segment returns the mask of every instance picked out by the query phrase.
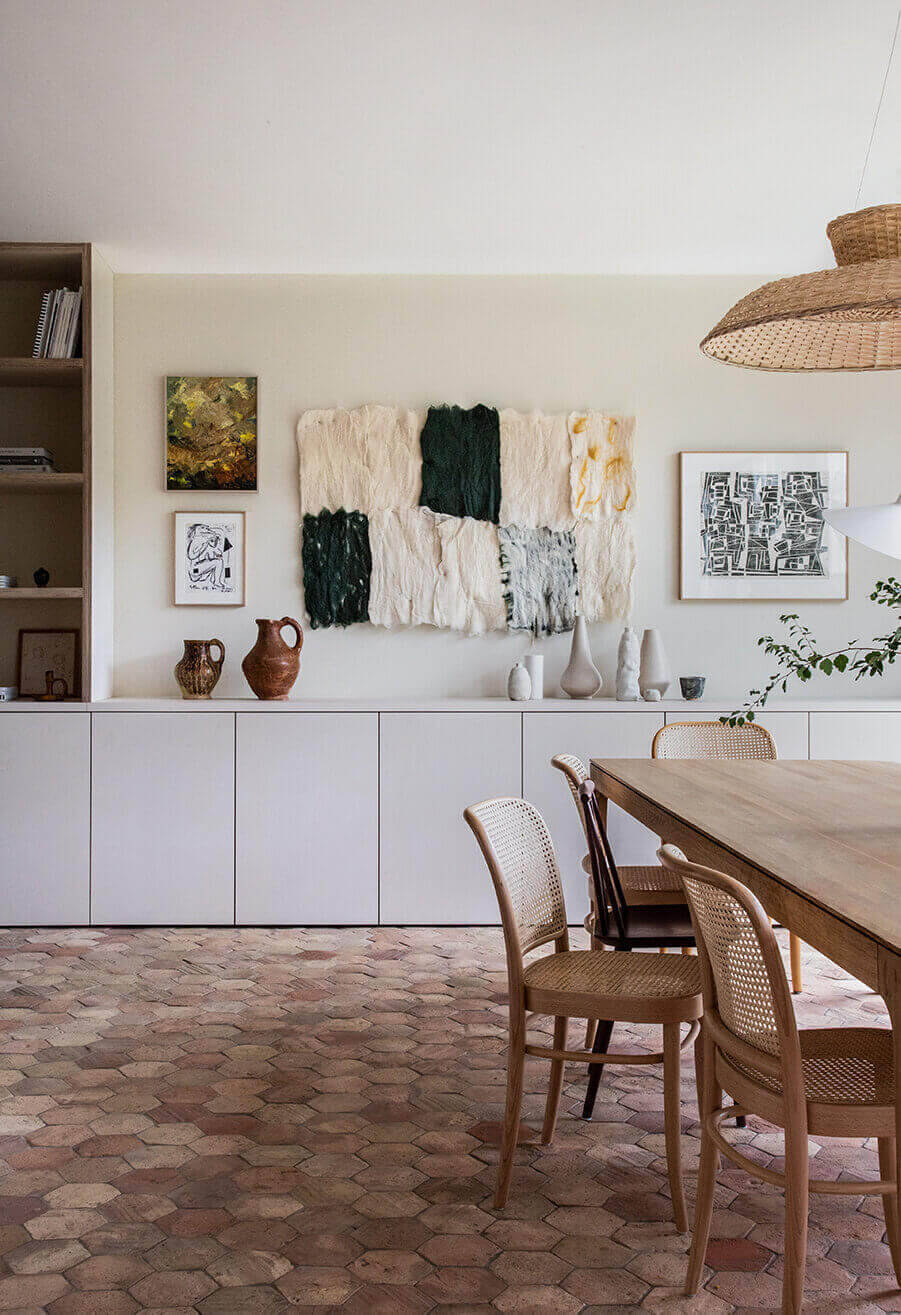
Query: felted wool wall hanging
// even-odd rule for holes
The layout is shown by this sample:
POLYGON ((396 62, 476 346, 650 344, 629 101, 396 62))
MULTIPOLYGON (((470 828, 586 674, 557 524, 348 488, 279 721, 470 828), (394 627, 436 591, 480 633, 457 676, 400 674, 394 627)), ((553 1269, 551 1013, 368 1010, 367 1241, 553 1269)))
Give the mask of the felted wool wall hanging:
POLYGON ((632 527, 634 497, 633 420, 589 411, 557 415, 441 405, 421 412, 371 404, 351 410, 320 410, 303 413, 298 424, 304 589, 312 626, 344 625, 365 620, 384 627, 425 624, 477 634, 492 629, 533 629, 553 633, 571 628, 577 611, 590 620, 622 618, 630 611, 635 555, 632 527))

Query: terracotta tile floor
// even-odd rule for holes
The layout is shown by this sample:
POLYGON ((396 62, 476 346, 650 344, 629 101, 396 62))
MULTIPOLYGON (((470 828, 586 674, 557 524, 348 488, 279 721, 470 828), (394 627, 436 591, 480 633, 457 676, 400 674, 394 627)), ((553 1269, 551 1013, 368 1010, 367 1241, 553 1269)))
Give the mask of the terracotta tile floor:
MULTIPOLYGON (((585 1072, 572 1067, 555 1146, 522 1145, 509 1208, 493 1213, 494 1132, 502 1098, 505 1021, 501 939, 495 930, 0 932, 0 1310, 68 1315, 118 1315, 139 1310, 207 1315, 338 1309, 351 1315, 501 1312, 691 1311, 695 1315, 772 1310, 779 1300, 782 1195, 729 1168, 722 1173, 706 1289, 692 1302, 678 1296, 687 1241, 673 1231, 663 1172, 662 1099, 659 1070, 607 1070, 593 1125, 577 1119, 585 1072)), ((820 1197, 812 1203, 807 1308, 823 1314, 901 1311, 876 1202, 820 1197)), ((831 964, 806 953, 807 990, 797 1007, 805 1022, 885 1022, 881 1002, 831 964)), ((821 1176, 875 1174, 874 1151, 849 1141, 813 1147, 821 1176)), ((692 1072, 686 1058, 684 1089, 685 1162, 691 1194, 697 1147, 692 1072)), ((527 1068, 526 1120, 539 1123, 547 1066, 535 1060, 527 1068)), ((779 1155, 779 1140, 759 1125, 743 1134, 763 1163, 779 1155)), ((636 1029, 632 1042, 647 1045, 650 1033, 636 1029)))

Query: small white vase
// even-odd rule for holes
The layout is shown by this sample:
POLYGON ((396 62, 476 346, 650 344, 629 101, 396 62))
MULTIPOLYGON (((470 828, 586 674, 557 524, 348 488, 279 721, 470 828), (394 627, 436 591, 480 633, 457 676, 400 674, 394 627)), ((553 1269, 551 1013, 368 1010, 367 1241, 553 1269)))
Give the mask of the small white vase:
POLYGON ((521 662, 517 662, 510 671, 507 684, 508 699, 515 701, 529 700, 531 696, 531 682, 528 672, 521 662))
POLYGON ((543 672, 544 664, 544 657, 540 654, 529 653, 523 659, 523 664, 529 677, 531 686, 530 700, 543 700, 544 676, 543 672))
POLYGON ((672 679, 661 635, 657 628, 649 628, 644 631, 641 646, 641 657, 639 679, 639 686, 643 697, 649 689, 656 689, 662 699, 672 679))
POLYGON ((602 678, 591 658, 587 626, 584 616, 576 615, 569 663, 561 678, 560 682, 562 690, 573 699, 592 698, 602 687, 602 678))
POLYGON ((639 643, 636 631, 631 626, 627 626, 622 633, 618 650, 618 662, 616 682, 616 698, 620 701, 638 701, 641 697, 639 685, 639 643))

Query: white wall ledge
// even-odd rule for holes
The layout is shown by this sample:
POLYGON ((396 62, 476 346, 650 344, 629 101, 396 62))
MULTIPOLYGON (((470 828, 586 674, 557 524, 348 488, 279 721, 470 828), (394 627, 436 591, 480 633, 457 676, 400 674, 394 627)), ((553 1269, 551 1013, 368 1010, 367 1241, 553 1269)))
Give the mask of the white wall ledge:
MULTIPOLYGON (((536 713, 547 712, 622 713, 661 712, 673 714, 697 714, 698 721, 722 715, 740 707, 744 696, 738 694, 734 701, 665 699, 658 702, 620 702, 612 698, 581 700, 560 698, 515 702, 502 697, 427 699, 291 699, 284 701, 261 701, 254 698, 234 699, 186 700, 178 698, 117 698, 92 702, 19 700, 0 704, 0 712, 84 712, 289 713, 384 712, 536 713)), ((761 716, 779 712, 872 712, 901 712, 901 698, 883 699, 862 697, 839 699, 771 699, 761 716)))

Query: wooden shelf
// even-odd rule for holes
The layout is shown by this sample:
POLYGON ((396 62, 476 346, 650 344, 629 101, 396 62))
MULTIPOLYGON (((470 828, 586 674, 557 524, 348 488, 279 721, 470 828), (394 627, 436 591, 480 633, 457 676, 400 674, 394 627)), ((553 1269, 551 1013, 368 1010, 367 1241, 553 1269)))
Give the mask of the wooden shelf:
POLYGON ((0 589, 0 604, 4 601, 65 600, 80 600, 83 596, 83 589, 79 587, 48 587, 43 588, 33 587, 23 587, 0 589))
POLYGON ((75 387, 80 384, 83 373, 83 360, 79 358, 50 359, 46 358, 7 357, 0 359, 0 386, 11 387, 51 386, 56 387, 75 387))
POLYGON ((10 492, 36 494, 80 490, 84 483, 84 475, 78 472, 30 473, 23 472, 14 474, 0 473, 0 492, 5 493, 10 492))

